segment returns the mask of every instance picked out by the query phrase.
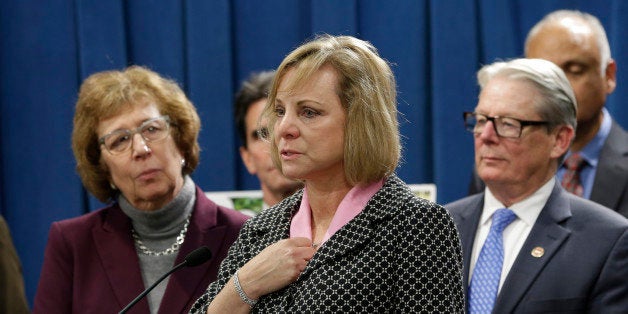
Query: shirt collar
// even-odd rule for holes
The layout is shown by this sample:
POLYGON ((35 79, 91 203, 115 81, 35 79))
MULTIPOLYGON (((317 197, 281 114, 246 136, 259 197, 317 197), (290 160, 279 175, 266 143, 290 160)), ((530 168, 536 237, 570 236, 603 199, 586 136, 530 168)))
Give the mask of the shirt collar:
MULTIPOLYGON (((382 188, 384 180, 381 180, 374 183, 363 186, 354 186, 345 196, 339 205, 324 237, 323 242, 327 240, 336 232, 361 212, 373 195, 382 188)), ((304 237, 312 239, 311 226, 312 226, 311 217, 311 209, 307 191, 304 187, 302 200, 298 212, 293 216, 290 227, 290 237, 304 237)))
MULTIPOLYGON (((552 178, 531 195, 523 200, 508 207, 510 209, 515 213, 517 217, 529 226, 532 226, 535 222, 538 216, 545 205, 551 194, 555 183, 555 177, 552 178)), ((502 208, 506 208, 491 192, 489 188, 486 188, 484 198, 484 206, 480 222, 482 225, 489 224, 495 211, 502 208)))
MULTIPOLYGON (((612 124, 612 119, 609 113, 606 108, 602 108, 603 120, 599 130, 593 139, 579 152, 582 158, 591 166, 596 167, 598 162, 600 153, 603 146, 610 132, 612 124)), ((565 159, 569 157, 572 153, 570 150, 565 157, 565 159)), ((565 167, 563 162, 563 167, 565 167)))

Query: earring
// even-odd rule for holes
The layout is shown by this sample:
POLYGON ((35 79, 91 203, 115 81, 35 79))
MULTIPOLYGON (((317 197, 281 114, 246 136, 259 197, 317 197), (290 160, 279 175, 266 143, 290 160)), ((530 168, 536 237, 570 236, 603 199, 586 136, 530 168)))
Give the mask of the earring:
POLYGON ((108 183, 110 184, 110 188, 114 190, 117 190, 117 188, 113 182, 108 183))
POLYGON ((186 161, 183 157, 181 160, 181 166, 184 167, 185 167, 186 163, 186 161))

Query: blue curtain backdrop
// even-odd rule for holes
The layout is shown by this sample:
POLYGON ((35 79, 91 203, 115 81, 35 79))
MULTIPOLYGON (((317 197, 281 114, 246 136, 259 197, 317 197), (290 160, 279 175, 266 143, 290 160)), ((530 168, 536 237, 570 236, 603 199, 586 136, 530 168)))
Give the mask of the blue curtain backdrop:
POLYGON ((372 42, 393 66, 398 82, 398 100, 404 148, 403 162, 397 174, 408 183, 437 183, 438 201, 444 203, 465 196, 473 155, 472 138, 462 127, 461 112, 474 108, 478 91, 474 76, 479 66, 496 60, 521 56, 523 40, 528 29, 546 13, 561 8, 579 9, 598 16, 607 30, 613 55, 618 64, 618 87, 606 106, 616 120, 628 128, 628 71, 623 69, 628 62, 628 1, 465 0, 346 0, 342 1, 274 0, 129 0, 25 1, 0 2, 0 124, 0 210, 9 223, 24 269, 27 294, 32 303, 38 280, 49 227, 53 221, 77 216, 102 206, 85 192, 76 173, 70 142, 74 104, 80 82, 94 72, 138 64, 147 66, 180 83, 198 109, 202 122, 200 139, 202 150, 201 163, 193 177, 204 190, 258 189, 257 180, 248 175, 240 161, 232 116, 232 98, 236 88, 250 72, 275 68, 288 52, 313 35, 321 33, 353 35, 372 42))

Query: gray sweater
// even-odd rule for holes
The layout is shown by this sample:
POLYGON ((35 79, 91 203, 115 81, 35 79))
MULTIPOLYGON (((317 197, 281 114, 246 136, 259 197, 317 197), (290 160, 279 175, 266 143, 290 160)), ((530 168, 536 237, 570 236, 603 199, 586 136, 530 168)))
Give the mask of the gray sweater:
MULTIPOLYGON (((133 227, 136 233, 145 246, 152 251, 157 252, 165 250, 173 245, 192 211, 195 203, 195 185, 190 177, 186 175, 184 184, 180 192, 172 201, 161 209, 149 212, 140 210, 133 207, 124 196, 120 195, 118 201, 123 212, 131 218, 133 227)), ((139 258, 144 286, 148 287, 173 267, 178 251, 168 255, 157 256, 144 254, 136 242, 136 250, 139 258)), ((146 295, 151 313, 157 313, 168 282, 168 277, 146 295)))

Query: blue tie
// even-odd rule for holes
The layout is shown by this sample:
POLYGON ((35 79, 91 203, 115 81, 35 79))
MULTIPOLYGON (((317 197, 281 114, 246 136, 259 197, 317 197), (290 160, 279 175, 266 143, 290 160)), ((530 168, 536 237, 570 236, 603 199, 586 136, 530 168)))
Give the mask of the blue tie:
POLYGON ((509 209, 503 208, 497 210, 493 215, 491 227, 480 253, 473 272, 471 282, 469 288, 469 314, 482 313, 491 313, 496 299, 502 270, 504 252, 502 232, 517 216, 509 209))

